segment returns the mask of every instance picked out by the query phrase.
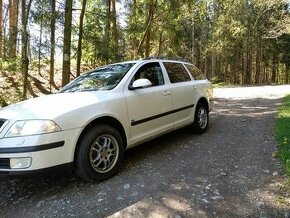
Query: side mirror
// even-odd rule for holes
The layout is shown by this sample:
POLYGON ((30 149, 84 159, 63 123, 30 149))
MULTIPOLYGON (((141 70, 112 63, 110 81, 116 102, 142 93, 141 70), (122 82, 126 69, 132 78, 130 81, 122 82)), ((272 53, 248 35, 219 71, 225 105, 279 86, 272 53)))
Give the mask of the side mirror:
POLYGON ((152 86, 152 83, 147 79, 139 79, 135 81, 134 81, 132 85, 130 86, 130 90, 132 90, 144 88, 152 86))

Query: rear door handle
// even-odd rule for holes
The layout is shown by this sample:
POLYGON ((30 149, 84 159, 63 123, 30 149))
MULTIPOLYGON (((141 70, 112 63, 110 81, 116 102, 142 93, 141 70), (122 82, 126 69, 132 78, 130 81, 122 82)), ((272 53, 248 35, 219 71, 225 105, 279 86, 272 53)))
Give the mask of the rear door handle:
POLYGON ((169 91, 165 91, 164 94, 164 96, 170 96, 171 94, 171 92, 169 91))

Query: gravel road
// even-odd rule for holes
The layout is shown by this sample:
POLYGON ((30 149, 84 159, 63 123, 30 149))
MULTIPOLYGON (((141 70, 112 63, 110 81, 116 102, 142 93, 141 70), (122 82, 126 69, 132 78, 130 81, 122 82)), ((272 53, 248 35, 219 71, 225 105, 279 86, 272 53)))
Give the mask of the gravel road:
POLYGON ((0 176, 0 217, 67 217, 71 216, 82 217, 169 217, 177 218, 186 217, 290 217, 290 193, 283 192, 285 177, 277 159, 272 159, 272 154, 276 149, 274 133, 274 118, 277 107, 286 93, 290 93, 290 86, 266 86, 262 87, 232 88, 215 89, 215 107, 210 116, 211 121, 209 131, 202 135, 192 134, 187 127, 127 151, 125 161, 120 173, 111 179, 101 183, 86 183, 70 174, 44 175, 37 175, 26 177, 14 177, 0 176))

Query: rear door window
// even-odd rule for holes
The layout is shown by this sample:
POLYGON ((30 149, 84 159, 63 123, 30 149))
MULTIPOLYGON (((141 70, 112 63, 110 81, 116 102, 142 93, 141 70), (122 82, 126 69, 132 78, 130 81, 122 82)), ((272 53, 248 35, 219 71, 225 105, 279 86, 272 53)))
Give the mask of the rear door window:
POLYGON ((169 77, 171 83, 176 83, 190 81, 191 79, 188 73, 182 64, 173 62, 165 62, 163 63, 165 67, 169 77))

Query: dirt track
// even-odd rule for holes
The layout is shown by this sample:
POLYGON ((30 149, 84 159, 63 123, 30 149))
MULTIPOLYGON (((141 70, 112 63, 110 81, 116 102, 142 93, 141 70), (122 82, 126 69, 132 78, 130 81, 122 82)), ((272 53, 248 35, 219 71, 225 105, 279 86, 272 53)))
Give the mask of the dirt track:
POLYGON ((187 129, 180 130, 130 150, 126 152, 126 158, 120 173, 108 181, 98 184, 86 183, 71 175, 32 176, 25 178, 20 178, 0 176, 0 217, 54 217, 83 216, 103 217, 107 216, 118 217, 271 217, 290 217, 290 199, 281 194, 283 174, 279 166, 278 160, 272 158, 272 154, 276 149, 274 134, 274 118, 277 107, 281 102, 281 97, 290 92, 290 86, 268 86, 255 88, 239 88, 215 89, 216 98, 214 111, 210 115, 211 121, 209 131, 202 135, 194 135, 187 129))

